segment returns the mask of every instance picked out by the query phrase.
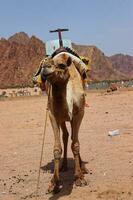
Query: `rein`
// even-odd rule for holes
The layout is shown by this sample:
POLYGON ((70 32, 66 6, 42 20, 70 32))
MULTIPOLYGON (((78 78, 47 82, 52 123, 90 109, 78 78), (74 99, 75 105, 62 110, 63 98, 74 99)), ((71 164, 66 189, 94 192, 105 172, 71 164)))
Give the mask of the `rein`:
POLYGON ((41 168, 43 156, 44 146, 45 137, 46 133, 46 129, 48 116, 48 110, 49 112, 48 107, 49 99, 51 90, 51 86, 50 84, 48 91, 47 104, 46 108, 45 119, 44 128, 42 141, 41 152, 39 166, 38 173, 37 182, 35 194, 35 200, 37 200, 38 196, 39 197, 38 193, 40 181, 40 178, 41 168))

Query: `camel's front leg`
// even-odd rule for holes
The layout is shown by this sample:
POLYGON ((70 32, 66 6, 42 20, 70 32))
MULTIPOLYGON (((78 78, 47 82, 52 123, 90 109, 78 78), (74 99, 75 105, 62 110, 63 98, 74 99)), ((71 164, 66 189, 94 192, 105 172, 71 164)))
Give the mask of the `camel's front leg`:
POLYGON ((67 163, 67 150, 68 138, 69 134, 67 130, 67 128, 65 123, 64 121, 61 125, 61 128, 63 133, 62 140, 63 138, 64 152, 62 165, 60 170, 63 171, 67 171, 68 168, 67 163))
POLYGON ((72 123, 71 121, 72 133, 72 144, 71 146, 75 161, 75 184, 78 186, 83 186, 87 184, 87 182, 85 181, 83 173, 81 167, 80 150, 80 146, 78 138, 78 134, 81 123, 84 113, 84 111, 81 111, 77 113, 73 118, 72 123))
POLYGON ((80 155, 79 156, 80 164, 81 170, 83 174, 88 174, 89 172, 90 171, 86 168, 84 160, 83 162, 80 155))
POLYGON ((56 193, 60 191, 61 185, 60 186, 59 171, 59 162, 61 157, 62 151, 60 139, 60 129, 59 125, 56 120, 53 114, 51 113, 49 114, 54 134, 55 141, 54 148, 54 152, 53 150, 54 156, 54 174, 51 180, 51 183, 49 187, 48 192, 52 192, 56 193))

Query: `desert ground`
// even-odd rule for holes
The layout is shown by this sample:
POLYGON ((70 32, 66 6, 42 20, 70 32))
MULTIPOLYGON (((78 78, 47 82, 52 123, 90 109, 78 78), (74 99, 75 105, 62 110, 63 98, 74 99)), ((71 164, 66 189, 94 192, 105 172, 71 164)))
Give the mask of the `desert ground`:
MULTIPOLYGON (((81 152, 82 158, 86 163, 89 173, 85 175, 88 185, 84 187, 75 187, 73 178, 74 166, 73 156, 71 150, 71 139, 69 138, 68 156, 69 164, 69 171, 60 173, 63 186, 61 192, 55 195, 46 193, 53 171, 53 146, 54 140, 51 125, 49 119, 47 122, 46 134, 43 155, 43 159, 41 167, 41 172, 38 197, 39 200, 91 200, 133 200, 133 91, 116 91, 112 93, 100 92, 87 92, 86 100, 89 105, 90 106, 85 108, 85 115, 81 126, 79 135, 81 147, 81 152), (115 130, 119 129, 119 135, 113 136, 108 135, 109 131, 115 130)), ((44 94, 43 96, 8 98, 4 100, 0 101, 0 200, 25 200, 35 199, 35 195, 40 157, 45 118, 47 97, 44 94)), ((69 123, 67 128, 70 130, 69 123)))

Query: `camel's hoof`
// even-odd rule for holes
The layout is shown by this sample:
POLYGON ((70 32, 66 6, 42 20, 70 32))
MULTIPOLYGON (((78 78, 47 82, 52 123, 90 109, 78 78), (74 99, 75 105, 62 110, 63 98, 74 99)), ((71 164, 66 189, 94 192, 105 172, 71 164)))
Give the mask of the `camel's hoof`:
POLYGON ((79 178, 75 180, 75 185, 78 186, 83 187, 87 185, 87 183, 85 179, 84 178, 80 179, 82 178, 79 178))
POLYGON ((49 194, 53 192, 54 188, 54 184, 50 184, 52 185, 49 185, 48 189, 46 190, 46 194, 49 194))
POLYGON ((51 184, 47 190, 46 193, 47 194, 53 193, 54 194, 59 193, 63 186, 62 184, 56 184, 58 185, 52 184, 51 184))
POLYGON ((53 193, 55 194, 60 192, 63 186, 61 185, 56 185, 54 188, 53 193))
POLYGON ((89 170, 85 167, 82 168, 81 166, 81 170, 83 174, 88 174, 89 172, 89 170))
POLYGON ((89 172, 88 168, 87 170, 85 163, 86 164, 83 160, 81 163, 81 170, 83 174, 88 174, 89 172))

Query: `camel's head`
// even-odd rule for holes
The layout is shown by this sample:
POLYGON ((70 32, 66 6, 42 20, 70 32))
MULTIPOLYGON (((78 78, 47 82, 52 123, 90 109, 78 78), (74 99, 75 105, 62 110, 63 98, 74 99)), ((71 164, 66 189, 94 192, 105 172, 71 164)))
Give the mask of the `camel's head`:
POLYGON ((42 65, 42 69, 41 73, 42 77, 44 76, 47 80, 48 81, 53 85, 59 85, 64 84, 62 85, 66 84, 70 76, 69 73, 68 67, 71 65, 72 61, 69 55, 68 55, 64 53, 57 55, 53 58, 49 58, 49 57, 43 61, 42 65))

